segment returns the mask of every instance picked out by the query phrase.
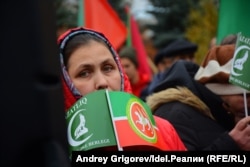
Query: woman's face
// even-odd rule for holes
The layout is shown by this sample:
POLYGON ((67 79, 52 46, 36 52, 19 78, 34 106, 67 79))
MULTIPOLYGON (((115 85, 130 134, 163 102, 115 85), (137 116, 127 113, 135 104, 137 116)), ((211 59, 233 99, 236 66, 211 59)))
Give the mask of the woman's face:
POLYGON ((73 52, 70 57, 67 65, 68 73, 73 83, 76 88, 82 95, 86 95, 88 93, 98 90, 102 89, 106 89, 114 91, 118 91, 121 90, 121 76, 117 65, 110 51, 104 44, 91 40, 88 44, 80 47, 73 52))
MULTIPOLYGON (((241 119, 246 116, 245 113, 244 101, 244 97, 242 93, 241 95, 225 95, 221 96, 224 102, 228 104, 224 106, 226 110, 234 115, 235 121, 236 123, 241 119)), ((250 110, 250 94, 247 94, 247 106, 249 112, 250 110)))

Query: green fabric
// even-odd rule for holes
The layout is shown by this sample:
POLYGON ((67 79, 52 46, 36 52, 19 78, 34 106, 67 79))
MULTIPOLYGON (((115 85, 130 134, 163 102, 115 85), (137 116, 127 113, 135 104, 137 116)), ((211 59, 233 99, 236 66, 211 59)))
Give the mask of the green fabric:
POLYGON ((215 43, 219 44, 225 36, 229 35, 230 34, 237 34, 238 32, 242 32, 245 36, 250 36, 250 20, 249 22, 250 16, 249 10, 250 4, 250 0, 220 0, 218 25, 217 36, 217 42, 215 43))
POLYGON ((240 33, 239 32, 237 39, 236 49, 235 49, 233 65, 232 64, 231 74, 229 80, 231 83, 239 86, 249 91, 250 91, 250 76, 249 78, 250 60, 249 56, 250 48, 250 38, 248 38, 242 34, 240 33))
POLYGON ((126 12, 128 12, 127 17, 127 33, 128 31, 127 35, 126 46, 131 47, 132 45, 131 31, 130 18, 131 20, 130 16, 131 18, 129 11, 126 12))
POLYGON ((115 135, 113 130, 113 126, 109 111, 109 107, 106 98, 106 94, 104 90, 100 91, 97 91, 89 94, 83 97, 76 102, 67 112, 66 117, 68 128, 67 132, 68 134, 68 138, 70 146, 70 151, 80 151, 84 150, 84 151, 106 146, 112 146, 117 145, 115 135))
POLYGON ((77 25, 79 26, 83 26, 84 24, 84 15, 83 10, 84 6, 83 8, 84 3, 82 2, 85 0, 78 0, 78 10, 77 25))
POLYGON ((120 117, 129 115, 130 114, 124 115, 126 114, 123 109, 127 108, 126 109, 127 114, 131 109, 131 104, 133 103, 137 103, 141 105, 145 110, 145 111, 150 119, 153 125, 155 126, 155 121, 153 117, 152 113, 148 105, 140 99, 132 94, 130 94, 122 92, 116 91, 111 91, 113 92, 109 92, 109 97, 112 102, 112 105, 111 105, 113 112, 113 116, 116 117, 120 117))

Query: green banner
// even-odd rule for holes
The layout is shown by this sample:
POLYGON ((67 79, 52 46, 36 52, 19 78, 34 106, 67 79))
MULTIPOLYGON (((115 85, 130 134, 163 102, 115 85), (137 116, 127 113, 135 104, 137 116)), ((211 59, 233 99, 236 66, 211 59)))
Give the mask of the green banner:
POLYGON ((250 75, 249 77, 250 71, 250 59, 249 55, 250 49, 250 38, 249 38, 245 36, 241 33, 238 33, 237 42, 235 48, 234 57, 231 70, 229 81, 231 83, 239 86, 247 90, 250 90, 250 75))
POLYGON ((106 95, 105 91, 99 91, 90 94, 78 100, 68 111, 66 117, 68 127, 67 131, 68 135, 68 139, 70 146, 70 151, 85 151, 96 148, 117 145, 114 132, 113 131, 113 127, 111 117, 110 117, 108 104, 106 99, 106 95))
POLYGON ((249 32, 250 27, 250 23, 249 18, 250 14, 249 13, 250 1, 248 0, 220 0, 219 3, 219 9, 217 35, 217 42, 215 43, 219 44, 222 40, 224 38, 228 35, 232 34, 236 34, 240 32, 248 36, 250 36, 250 30, 249 32))

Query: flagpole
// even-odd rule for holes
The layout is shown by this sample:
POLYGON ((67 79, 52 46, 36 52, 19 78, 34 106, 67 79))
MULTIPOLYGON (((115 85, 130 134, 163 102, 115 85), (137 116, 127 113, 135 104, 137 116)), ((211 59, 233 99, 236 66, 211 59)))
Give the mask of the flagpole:
POLYGON ((243 93, 244 97, 244 102, 245 114, 246 118, 248 116, 248 112, 247 103, 246 91, 245 88, 243 93))
POLYGON ((83 1, 85 0, 78 0, 78 10, 77 25, 79 26, 83 26, 84 24, 83 18, 84 20, 83 12, 83 8, 84 2, 83 1))
POLYGON ((132 41, 131 37, 132 39, 131 34, 131 27, 130 20, 131 22, 130 18, 131 20, 130 7, 128 6, 129 5, 125 6, 125 11, 127 15, 127 20, 126 18, 127 24, 127 33, 126 46, 132 47, 130 46, 132 46, 132 42, 131 39, 132 41))

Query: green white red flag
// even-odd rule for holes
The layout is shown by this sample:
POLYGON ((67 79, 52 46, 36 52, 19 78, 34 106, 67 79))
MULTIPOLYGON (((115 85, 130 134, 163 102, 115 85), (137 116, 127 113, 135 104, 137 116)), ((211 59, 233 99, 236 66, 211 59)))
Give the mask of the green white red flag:
POLYGON ((114 129, 116 132, 118 148, 119 150, 123 150, 124 147, 139 146, 144 146, 138 149, 146 149, 149 147, 154 147, 159 149, 157 150, 166 149, 164 145, 163 140, 160 135, 150 109, 147 104, 137 97, 131 94, 126 93, 122 92, 107 92, 107 98, 109 102, 111 116, 113 120, 114 125, 114 129))

